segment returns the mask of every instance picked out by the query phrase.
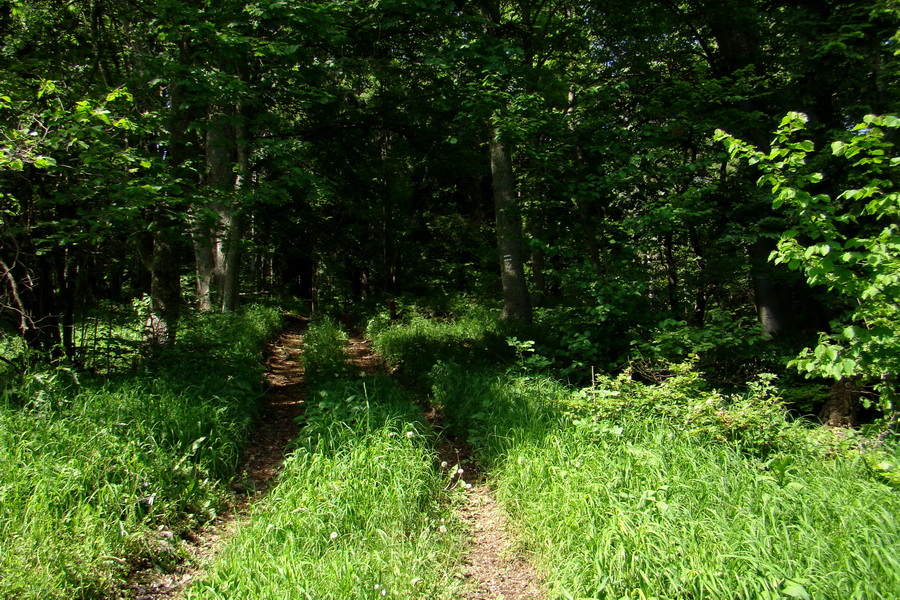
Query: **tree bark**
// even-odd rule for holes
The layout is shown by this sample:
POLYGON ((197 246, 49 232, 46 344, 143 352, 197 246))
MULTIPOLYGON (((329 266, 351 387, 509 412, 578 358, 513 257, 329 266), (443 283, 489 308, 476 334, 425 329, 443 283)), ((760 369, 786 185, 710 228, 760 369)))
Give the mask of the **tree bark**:
POLYGON ((214 197, 195 217, 193 238, 196 261, 196 277, 199 306, 201 310, 212 310, 214 305, 213 296, 215 290, 219 292, 219 306, 225 306, 224 287, 226 264, 226 245, 232 234, 232 214, 225 198, 235 189, 235 179, 233 167, 235 161, 234 128, 228 121, 228 115, 222 113, 218 106, 209 108, 205 141, 206 185, 214 197))
POLYGON ((752 280, 754 289, 758 316, 765 337, 775 336, 789 325, 789 318, 788 309, 783 292, 778 286, 773 273, 774 266, 767 260, 774 247, 774 241, 768 238, 759 237, 749 248, 752 280))
POLYGON ((532 309, 524 269, 522 242, 523 233, 522 220, 516 201, 516 190, 510 149, 496 128, 492 128, 490 134, 490 151, 498 245, 501 267, 501 278, 503 301, 502 319, 522 323, 530 323, 532 319, 532 309))
POLYGON ((179 225, 158 211, 154 218, 153 247, 150 263, 151 283, 151 299, 150 314, 145 325, 145 338, 152 348, 170 347, 175 344, 182 303, 180 279, 180 263, 177 250, 178 244, 177 232, 179 225))
POLYGON ((857 416, 860 405, 860 390, 853 379, 842 378, 831 386, 829 396, 819 413, 819 418, 824 425, 835 427, 855 427, 857 423, 857 416))

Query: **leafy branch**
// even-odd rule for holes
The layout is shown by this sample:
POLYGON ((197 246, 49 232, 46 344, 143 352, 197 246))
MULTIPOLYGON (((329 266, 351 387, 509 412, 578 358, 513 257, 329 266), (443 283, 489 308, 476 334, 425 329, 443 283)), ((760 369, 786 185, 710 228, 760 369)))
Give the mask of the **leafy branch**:
POLYGON ((716 131, 716 139, 724 142, 732 157, 748 161, 763 172, 757 184, 771 188, 773 207, 789 212, 794 226, 782 234, 777 246, 769 258, 774 262, 802 272, 811 286, 823 286, 849 301, 851 307, 844 316, 832 323, 832 332, 821 332, 817 347, 804 349, 790 364, 808 375, 835 378, 856 378, 873 383, 880 394, 880 406, 886 410, 894 407, 897 390, 896 375, 900 366, 900 325, 895 318, 900 305, 900 197, 893 184, 900 158, 892 155, 893 147, 884 130, 900 128, 899 117, 869 115, 849 131, 845 139, 831 142, 831 154, 849 161, 849 182, 862 184, 857 187, 848 187, 835 196, 817 191, 827 175, 808 168, 808 161, 817 152, 812 141, 794 139, 806 126, 807 116, 792 111, 785 116, 776 132, 771 151, 765 152, 720 130, 716 131))

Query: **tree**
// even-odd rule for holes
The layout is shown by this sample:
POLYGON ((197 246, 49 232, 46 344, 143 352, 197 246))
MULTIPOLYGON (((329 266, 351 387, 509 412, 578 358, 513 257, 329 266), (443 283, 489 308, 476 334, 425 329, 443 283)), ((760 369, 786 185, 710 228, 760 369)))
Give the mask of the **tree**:
POLYGON ((830 147, 832 155, 845 159, 849 164, 837 166, 826 163, 841 179, 827 183, 832 187, 852 184, 836 195, 818 191, 833 176, 810 168, 810 163, 823 160, 810 140, 797 141, 794 136, 805 129, 809 117, 797 112, 787 114, 775 134, 775 142, 769 151, 760 151, 756 147, 720 131, 716 137, 726 143, 732 157, 743 158, 764 172, 758 184, 769 186, 773 195, 773 207, 789 214, 791 227, 783 233, 769 259, 804 274, 810 286, 823 286, 846 301, 847 310, 832 323, 832 331, 820 334, 818 347, 805 349, 791 364, 809 375, 873 383, 879 393, 882 410, 897 410, 898 388, 897 375, 900 371, 900 325, 896 319, 900 306, 900 196, 896 188, 900 157, 894 156, 888 131, 900 129, 899 117, 869 115, 830 147))

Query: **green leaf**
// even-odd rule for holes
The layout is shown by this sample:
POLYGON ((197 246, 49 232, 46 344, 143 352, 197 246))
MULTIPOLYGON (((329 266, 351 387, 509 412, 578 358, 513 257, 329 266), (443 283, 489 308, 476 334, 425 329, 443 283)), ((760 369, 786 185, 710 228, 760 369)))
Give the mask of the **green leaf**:
POLYGON ((798 582, 791 580, 785 581, 785 584, 781 591, 781 593, 790 597, 802 600, 811 600, 811 597, 805 587, 798 582))
POLYGON ((843 370, 845 376, 852 376, 856 371, 858 366, 855 360, 849 358, 845 358, 841 363, 843 370))
POLYGON ((57 162, 54 158, 46 156, 37 156, 34 161, 35 168, 46 169, 57 165, 57 162))

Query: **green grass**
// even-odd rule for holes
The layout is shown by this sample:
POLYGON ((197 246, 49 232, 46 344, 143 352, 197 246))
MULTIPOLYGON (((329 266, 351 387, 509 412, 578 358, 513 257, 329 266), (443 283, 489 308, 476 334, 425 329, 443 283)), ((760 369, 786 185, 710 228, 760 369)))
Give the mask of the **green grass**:
MULTIPOLYGON (((442 407, 450 427, 468 438, 490 473, 501 503, 517 525, 520 542, 548 578, 552 598, 666 599, 884 599, 900 597, 900 496, 866 468, 852 441, 799 421, 788 421, 770 381, 762 380, 740 395, 723 395, 707 388, 688 364, 675 368, 668 382, 650 387, 625 378, 601 378, 596 388, 572 389, 546 378, 474 370, 468 365, 441 364, 430 371, 434 402, 442 407)), ((391 335, 413 337, 418 333, 400 326, 391 335)), ((394 358, 404 366, 403 355, 394 358)))
POLYGON ((458 317, 435 320, 415 312, 406 315, 400 325, 390 325, 386 315, 379 315, 369 321, 366 333, 374 342, 374 348, 379 355, 392 366, 399 367, 406 384, 424 393, 428 387, 427 374, 434 365, 440 362, 452 362, 476 366, 501 362, 511 363, 514 357, 502 328, 496 321, 496 314, 473 306, 462 311, 458 317))
MULTIPOLYGON (((189 596, 192 600, 223 599, 283 599, 452 598, 458 580, 453 577, 460 546, 448 508, 451 498, 445 490, 426 426, 409 398, 393 381, 382 377, 357 380, 320 378, 308 395, 300 435, 276 486, 264 500, 254 506, 249 521, 228 544, 203 580, 194 585, 189 596)), ((304 343, 306 368, 316 373, 334 372, 336 358, 344 354, 337 343, 344 336, 330 321, 313 322, 304 343)))
POLYGON ((174 353, 136 373, 95 380, 64 369, 34 368, 5 386, 0 404, 0 598, 45 599, 98 597, 110 593, 138 558, 164 565, 173 563, 179 551, 164 530, 177 533, 212 517, 224 498, 219 482, 232 476, 256 410, 262 344, 279 327, 280 315, 272 309, 251 308, 238 316, 213 315, 198 317, 186 326, 184 344, 174 353), (202 349, 193 343, 203 339, 202 349))
POLYGON ((345 351, 347 339, 347 335, 335 321, 329 318, 320 318, 313 321, 303 337, 303 346, 302 361, 305 379, 309 384, 314 384, 348 376, 349 372, 345 351))

